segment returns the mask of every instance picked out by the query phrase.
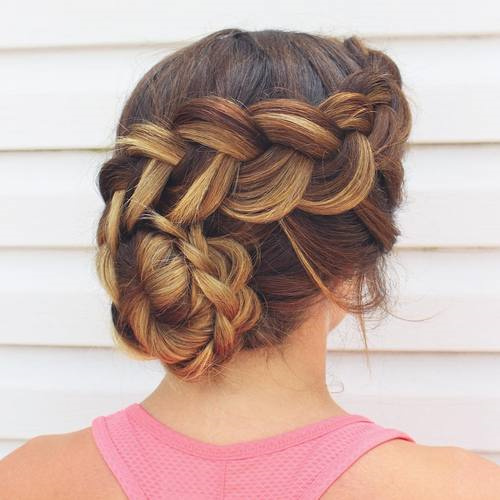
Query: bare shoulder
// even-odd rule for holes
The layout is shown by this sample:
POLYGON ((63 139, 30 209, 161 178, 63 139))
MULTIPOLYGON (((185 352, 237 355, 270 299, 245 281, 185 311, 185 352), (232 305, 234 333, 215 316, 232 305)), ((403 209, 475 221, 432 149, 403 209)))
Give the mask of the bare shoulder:
POLYGON ((429 446, 413 443, 398 438, 377 446, 358 459, 322 496, 323 500, 334 499, 340 500, 355 499, 417 499, 464 500, 500 500, 500 466, 474 453, 462 448, 450 446, 429 446))
POLYGON ((111 472, 99 453, 92 436, 91 427, 63 434, 40 435, 29 440, 0 461, 0 481, 1 487, 0 500, 15 498, 19 500, 36 499, 100 499, 122 499, 126 498, 111 472))

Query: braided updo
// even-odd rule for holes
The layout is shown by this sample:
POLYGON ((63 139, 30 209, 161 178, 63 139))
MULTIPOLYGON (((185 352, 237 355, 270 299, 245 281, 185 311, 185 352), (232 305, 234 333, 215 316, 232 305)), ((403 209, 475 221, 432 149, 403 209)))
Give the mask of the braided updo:
POLYGON ((214 374, 240 350, 279 345, 305 320, 310 306, 324 295, 361 319, 366 311, 385 307, 387 296, 383 270, 384 259, 400 234, 393 217, 402 200, 404 175, 401 162, 411 127, 411 117, 397 65, 384 53, 367 47, 358 37, 340 39, 304 33, 269 30, 251 32, 225 28, 165 57, 145 74, 128 99, 120 119, 113 154, 102 166, 98 180, 105 207, 97 229, 97 270, 111 298, 115 340, 144 359, 158 359, 174 374, 188 381, 214 374), (345 281, 351 284, 349 296, 335 293, 345 281))

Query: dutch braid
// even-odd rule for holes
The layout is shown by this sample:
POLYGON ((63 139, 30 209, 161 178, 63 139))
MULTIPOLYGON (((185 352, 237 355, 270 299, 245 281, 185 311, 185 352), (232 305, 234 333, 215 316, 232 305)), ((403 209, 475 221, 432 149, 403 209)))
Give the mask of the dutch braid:
MULTIPOLYGON (((383 146, 380 131, 374 128, 380 115, 395 121, 393 95, 400 91, 398 83, 390 74, 363 67, 346 76, 335 91, 316 105, 296 98, 267 98, 246 106, 235 99, 214 95, 186 98, 170 119, 144 119, 133 121, 117 139, 114 155, 103 167, 100 181, 106 206, 99 225, 97 259, 99 274, 113 301, 113 317, 120 342, 147 357, 158 358, 179 376, 191 380, 218 368, 241 349, 273 343, 262 328, 263 296, 251 282, 253 276, 259 239, 255 233, 249 241, 240 240, 229 231, 211 237, 205 231, 205 221, 220 216, 244 227, 280 227, 313 281, 324 291, 329 292, 321 277, 294 236, 296 221, 292 214, 302 213, 320 217, 337 216, 356 209, 366 224, 370 213, 377 212, 372 196, 379 176, 384 173, 379 156, 383 146), (202 153, 200 172, 187 182, 185 165, 191 161, 196 151, 202 153)), ((379 242, 387 251, 393 243, 380 237, 379 242)), ((401 167, 394 158, 392 169, 401 167)))

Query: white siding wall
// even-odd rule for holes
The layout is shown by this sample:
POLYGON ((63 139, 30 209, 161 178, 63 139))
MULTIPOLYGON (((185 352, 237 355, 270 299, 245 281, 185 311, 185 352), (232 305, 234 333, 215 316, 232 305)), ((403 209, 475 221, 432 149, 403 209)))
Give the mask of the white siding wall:
POLYGON ((0 229, 0 457, 34 435, 75 430, 88 425, 94 416, 112 411, 141 398, 158 383, 163 373, 157 364, 131 361, 111 348, 109 305, 93 271, 94 232, 102 205, 95 184, 97 171, 113 138, 118 112, 137 79, 164 54, 213 30, 225 27, 298 29, 337 34, 357 33, 387 52, 399 63, 416 116, 407 163, 409 201, 401 213, 403 236, 397 246, 391 271, 396 281, 397 313, 370 332, 371 369, 365 364, 358 333, 348 319, 330 336, 329 379, 333 392, 345 387, 336 397, 349 411, 367 414, 383 424, 404 429, 424 444, 464 446, 500 462, 500 64, 500 5, 497 1, 477 0, 473 8, 466 1, 432 1, 304 0, 281 2, 188 1, 178 2, 91 0, 77 2, 21 0, 3 5, 0 35, 0 229))

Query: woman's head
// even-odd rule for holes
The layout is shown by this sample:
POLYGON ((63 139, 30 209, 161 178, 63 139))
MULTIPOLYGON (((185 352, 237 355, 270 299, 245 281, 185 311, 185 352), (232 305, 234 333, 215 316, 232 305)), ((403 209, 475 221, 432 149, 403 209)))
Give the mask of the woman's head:
POLYGON ((165 57, 143 76, 123 108, 112 157, 103 164, 99 176, 99 189, 106 205, 98 226, 98 272, 111 297, 116 340, 141 357, 160 360, 174 374, 188 381, 217 373, 238 351, 282 345, 305 320, 313 304, 326 297, 361 319, 367 311, 384 308, 387 297, 383 265, 399 234, 393 216, 403 197, 403 171, 401 162, 412 122, 397 65, 382 52, 367 47, 358 37, 343 39, 277 30, 253 31, 227 29, 212 34, 165 57))

